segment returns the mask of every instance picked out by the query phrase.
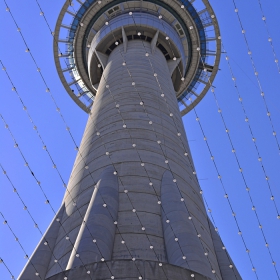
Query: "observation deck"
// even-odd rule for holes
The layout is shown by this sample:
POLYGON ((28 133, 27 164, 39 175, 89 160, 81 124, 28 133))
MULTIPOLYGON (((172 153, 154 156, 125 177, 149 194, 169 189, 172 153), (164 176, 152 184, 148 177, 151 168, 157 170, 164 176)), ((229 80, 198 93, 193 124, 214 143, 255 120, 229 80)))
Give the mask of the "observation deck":
POLYGON ((60 13, 54 33, 54 48, 55 62, 59 76, 65 88, 71 97, 85 112, 89 113, 94 102, 100 80, 109 54, 119 45, 131 40, 141 40, 150 42, 164 54, 168 64, 180 110, 182 116, 188 113, 193 107, 197 105, 211 87, 218 69, 221 51, 220 33, 216 17, 212 8, 207 0, 189 1, 163 0, 129 1, 116 0, 100 1, 89 0, 83 1, 77 0, 75 1, 66 1, 60 13))

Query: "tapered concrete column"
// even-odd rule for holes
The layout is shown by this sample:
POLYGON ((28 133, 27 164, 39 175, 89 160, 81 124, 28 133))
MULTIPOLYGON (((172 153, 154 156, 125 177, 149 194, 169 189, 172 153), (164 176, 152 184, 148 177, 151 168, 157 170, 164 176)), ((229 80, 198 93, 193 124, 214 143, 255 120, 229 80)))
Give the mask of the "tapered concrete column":
POLYGON ((59 210, 38 245, 25 267, 21 273, 18 279, 25 280, 30 280, 35 278, 37 274, 42 278, 40 279, 45 279, 48 269, 48 265, 53 256, 53 252, 56 242, 58 231, 59 233, 61 219, 65 210, 65 206, 66 205, 62 204, 59 210))
POLYGON ((108 166, 102 173, 100 178, 95 187, 79 232, 67 266, 66 270, 79 266, 93 262, 98 262, 103 258, 106 260, 111 260, 114 242, 116 227, 115 223, 112 221, 117 221, 119 197, 118 196, 119 192, 118 187, 118 178, 113 174, 114 170, 113 166, 108 166))
MULTIPOLYGON (((200 189, 193 171, 193 164, 171 77, 175 63, 168 63, 162 52, 150 43, 139 40, 127 41, 125 53, 123 43, 115 48, 104 63, 104 58, 100 52, 98 57, 103 61, 104 70, 74 166, 64 199, 65 210, 53 249, 53 255, 48 264, 46 278, 52 277, 64 270, 79 271, 78 267, 84 266, 83 271, 90 265, 101 262, 101 258, 106 261, 127 260, 144 260, 150 264, 157 263, 169 263, 201 275, 202 279, 222 279, 205 208, 200 193, 200 189), (165 223, 167 218, 171 220, 170 224, 165 223), (94 243, 92 239, 96 239, 98 246, 94 243), (187 220, 190 215, 193 221, 187 220), (185 205, 181 202, 183 197, 185 205)), ((106 279, 107 272, 100 274, 100 279, 106 279)), ((227 261, 219 254, 222 263, 227 261)), ((215 240, 215 245, 220 243, 215 240)))
POLYGON ((211 277, 212 276, 211 265, 204 253, 207 251, 203 248, 203 242, 198 238, 197 233, 193 223, 188 217, 192 217, 188 211, 184 201, 181 201, 181 197, 176 185, 173 181, 173 176, 168 170, 163 174, 161 190, 162 208, 162 221, 164 232, 164 236, 167 254, 169 263, 171 264, 180 266, 197 271, 200 271, 203 275, 211 277))
POLYGON ((213 241, 214 246, 222 277, 222 279, 231 280, 242 280, 242 279, 238 271, 234 265, 232 260, 222 242, 220 237, 216 231, 215 230, 213 225, 211 221, 209 219, 209 225, 213 241))
MULTIPOLYGON (((189 0, 184 2, 169 0, 123 1, 106 0, 102 1, 77 1, 78 8, 73 20, 65 39, 65 29, 72 3, 66 0, 58 19, 54 34, 54 57, 59 76, 66 90, 73 99, 89 116, 87 124, 63 201, 65 209, 57 229, 51 226, 45 236, 54 236, 50 252, 45 252, 41 243, 30 260, 37 265, 43 279, 64 280, 91 279, 117 279, 121 280, 140 279, 158 280, 205 279, 219 280, 237 275, 235 270, 227 269, 230 261, 221 249, 221 240, 211 228, 202 198, 181 116, 185 114, 198 104, 212 84, 218 69, 221 50, 220 33, 214 12, 207 0, 201 2, 202 10, 196 11, 189 0), (69 69, 62 69, 61 58, 69 60, 69 69), (61 54, 60 46, 62 42, 66 42, 67 54, 61 54), (211 25, 213 38, 206 36, 211 25), (205 27, 205 17, 208 13, 207 22, 205 27)), ((29 264, 19 279, 33 279, 29 264)))

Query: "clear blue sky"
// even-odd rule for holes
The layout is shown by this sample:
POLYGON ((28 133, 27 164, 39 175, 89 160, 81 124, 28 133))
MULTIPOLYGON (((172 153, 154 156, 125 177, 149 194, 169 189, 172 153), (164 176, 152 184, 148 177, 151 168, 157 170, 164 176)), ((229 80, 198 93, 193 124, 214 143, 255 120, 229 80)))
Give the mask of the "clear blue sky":
MULTIPOLYGON (((50 152, 64 180, 68 180, 76 154, 73 143, 43 83, 29 54, 25 52, 25 46, 2 0, 0 4, 1 41, 0 56, 50 152)), ((280 209, 280 154, 271 130, 270 124, 251 64, 234 9, 232 0, 210 0, 220 25, 223 42, 228 54, 244 104, 269 180, 276 204, 280 209)), ((253 211, 240 173, 214 100, 213 93, 209 92, 202 102, 196 107, 201 123, 234 209, 238 221, 260 280, 271 280, 278 279, 275 272, 253 211)), ((276 262, 276 268, 280 270, 280 220, 276 220, 276 213, 271 200, 266 181, 257 156, 242 109, 235 90, 225 58, 223 53, 218 74, 214 84, 216 88, 216 94, 248 185, 273 257, 276 262)), ((247 280, 256 279, 226 200, 194 113, 190 112, 184 119, 185 125, 201 186, 223 240, 243 278, 247 280)), ((7 1, 46 80, 77 143, 80 142, 87 118, 86 114, 74 104, 60 83, 54 64, 52 52, 52 37, 34 0, 16 1, 7 1)), ((0 112, 5 118, 32 170, 39 180, 53 206, 56 211, 62 200, 65 190, 42 145, 10 83, 2 69, 0 75, 0 112)), ((280 140, 280 79, 265 29, 257 0, 236 0, 239 12, 260 78, 274 125, 280 140)), ((21 157, 3 123, 0 121, 0 162, 4 167, 43 233, 53 217, 53 213, 21 157)), ((16 234, 25 250, 30 255, 42 236, 28 215, 7 179, 1 172, 0 177, 0 210, 5 216, 9 224, 16 234)), ((24 254, 0 216, 0 255, 16 278, 25 264, 24 254)), ((280 55, 279 17, 280 5, 278 0, 261 0, 276 53, 280 55)), ((45 14, 53 29, 63 1, 40 1, 45 14)), ((10 279, 10 275, 2 264, 0 264, 0 280, 10 279)))

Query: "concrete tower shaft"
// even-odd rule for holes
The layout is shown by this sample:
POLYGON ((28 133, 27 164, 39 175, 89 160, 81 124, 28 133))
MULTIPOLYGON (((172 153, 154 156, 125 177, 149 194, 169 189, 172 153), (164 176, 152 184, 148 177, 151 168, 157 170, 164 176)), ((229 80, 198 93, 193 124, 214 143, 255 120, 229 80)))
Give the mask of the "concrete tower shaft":
MULTIPOLYGON (((179 203, 181 196, 175 185, 183 186, 181 190, 192 213, 185 212, 186 217, 190 216, 199 209, 200 213, 194 220, 200 228, 208 227, 207 218, 193 171, 184 152, 189 150, 176 100, 168 66, 164 57, 158 48, 152 55, 150 43, 137 40, 128 42, 127 51, 122 57, 123 45, 116 48, 110 55, 103 75, 80 149, 81 153, 86 157, 87 171, 84 163, 78 155, 69 184, 70 196, 65 197, 65 204, 72 208, 72 198, 80 200, 77 206, 87 205, 92 192, 92 179, 86 174, 91 173, 93 178, 99 178, 102 171, 114 164, 110 176, 119 178, 119 191, 118 231, 111 234, 115 237, 114 247, 110 249, 112 253, 109 259, 132 259, 127 249, 121 242, 123 238, 136 258, 141 259, 166 262, 172 259, 176 264, 177 258, 168 254, 165 249, 164 233, 162 227, 162 219, 169 219, 160 214, 168 200, 161 191, 162 184, 169 184, 168 179, 173 185, 173 192, 178 193, 176 198, 179 203), (153 68, 143 60, 147 49, 153 68), (164 98, 159 87, 158 81, 164 89, 164 98), (168 166, 174 171, 168 176, 168 166), (127 68, 122 65, 124 57, 127 68), (155 72, 158 76, 158 80, 153 76, 155 72), (82 195, 86 201, 78 199, 82 195), (112 174, 115 169, 118 175, 112 174), (129 191, 128 196, 123 190, 129 191), (109 152, 109 159, 105 152, 109 152), (127 72, 129 68, 131 77, 127 72), (145 230, 141 230, 144 224, 145 230), (177 183, 173 182, 176 177, 177 183), (157 203, 162 200, 162 204, 157 203), (148 185, 152 182, 153 186, 148 185)), ((208 263, 200 244, 200 251, 196 261, 202 260, 207 268, 208 263)), ((209 236, 204 241, 214 253, 209 231, 209 236)), ((185 255, 188 251, 188 246, 193 245, 186 242, 185 255)), ((178 244, 172 252, 175 254, 179 248, 178 244)), ((175 243, 173 236, 168 242, 175 243)), ((189 262, 193 261, 194 256, 190 256, 189 262)), ((164 212, 168 216, 168 207, 164 212)), ((182 255, 178 260, 181 264, 182 255)), ((102 233, 102 238, 108 238, 102 233)), ((78 252, 83 260, 82 253, 78 252)), ((67 252, 61 252, 62 256, 67 252)))
MULTIPOLYGON (((205 94, 216 74, 219 57, 219 49, 216 43, 216 60, 211 64, 207 60, 206 35, 199 28, 204 28, 200 18, 189 2, 184 5, 179 1, 109 1, 85 1, 75 16, 68 34, 68 67, 62 72, 60 64, 63 54, 56 55, 58 48, 55 43, 55 58, 60 77, 66 89, 77 104, 89 114, 88 121, 61 207, 20 276, 20 280, 35 279, 39 276, 43 279, 57 280, 96 279, 168 279, 172 280, 191 279, 241 279, 211 222, 207 216, 181 116, 195 106, 205 94), (70 73, 73 80, 69 82, 63 74, 70 73), (197 83, 205 84, 199 93, 197 83), (82 102, 81 97, 86 97, 88 104, 82 102)), ((56 31, 56 43, 62 41, 58 26, 67 28, 60 14, 56 31)), ((69 13, 69 3, 65 3, 61 14, 69 13)), ((207 1, 203 1, 208 9, 212 10, 207 1)))

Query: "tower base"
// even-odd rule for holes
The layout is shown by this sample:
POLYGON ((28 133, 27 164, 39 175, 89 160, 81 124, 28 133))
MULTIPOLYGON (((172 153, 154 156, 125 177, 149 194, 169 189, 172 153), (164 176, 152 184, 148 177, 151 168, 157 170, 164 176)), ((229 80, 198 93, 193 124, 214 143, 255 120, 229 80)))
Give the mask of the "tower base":
POLYGON ((138 279, 149 280, 159 280, 157 279, 166 280, 164 279, 173 280, 194 280, 192 279, 201 280, 210 280, 211 278, 202 275, 193 271, 183 268, 165 263, 163 263, 161 267, 158 262, 152 261, 138 260, 134 261, 130 260, 116 260, 112 261, 102 262, 93 263, 88 265, 77 267, 73 269, 59 273, 45 280, 64 280, 64 277, 74 280, 82 279, 85 280, 93 280, 91 279, 100 280, 110 279, 127 280, 138 279), (110 277, 114 276, 114 278, 110 277))

